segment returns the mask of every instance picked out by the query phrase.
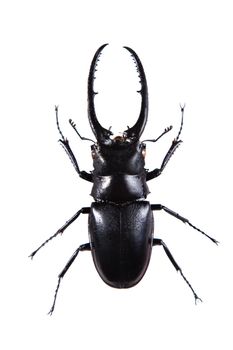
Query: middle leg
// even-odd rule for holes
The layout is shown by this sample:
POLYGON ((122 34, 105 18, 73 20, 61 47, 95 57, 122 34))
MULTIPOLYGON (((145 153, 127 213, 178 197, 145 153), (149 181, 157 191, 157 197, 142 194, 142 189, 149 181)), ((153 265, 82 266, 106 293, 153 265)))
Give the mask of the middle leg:
POLYGON ((50 241, 54 238, 58 236, 58 235, 63 233, 67 228, 69 226, 78 218, 80 214, 89 214, 90 212, 90 207, 83 207, 74 215, 67 221, 66 222, 62 227, 57 230, 55 234, 54 234, 43 242, 40 246, 29 255, 29 257, 33 258, 36 253, 50 241))
POLYGON ((172 210, 161 204, 151 204, 151 210, 163 210, 169 214, 173 216, 184 223, 186 223, 194 229, 196 230, 207 237, 208 238, 214 243, 218 245, 219 242, 215 239, 212 237, 208 235, 203 231, 198 228, 191 223, 190 222, 188 219, 180 215, 172 210))

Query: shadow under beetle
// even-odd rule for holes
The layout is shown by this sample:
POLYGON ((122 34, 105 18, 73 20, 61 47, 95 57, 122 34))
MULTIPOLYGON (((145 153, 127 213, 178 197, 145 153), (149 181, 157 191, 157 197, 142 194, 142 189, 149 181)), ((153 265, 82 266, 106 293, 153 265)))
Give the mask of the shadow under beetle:
POLYGON ((163 240, 153 237, 154 226, 153 219, 153 211, 162 210, 194 228, 217 244, 217 241, 190 223, 187 219, 161 204, 151 204, 145 200, 149 192, 147 182, 160 175, 163 171, 171 157, 182 141, 179 139, 182 129, 183 123, 184 105, 181 109, 181 125, 177 136, 173 141, 163 160, 160 168, 149 171, 144 168, 145 164, 146 141, 155 142, 172 129, 171 126, 165 129, 163 133, 156 139, 151 139, 140 142, 140 138, 146 125, 148 113, 148 91, 145 73, 141 61, 135 52, 130 47, 125 47, 133 57, 140 80, 141 88, 139 92, 141 96, 141 108, 139 116, 134 126, 127 128, 121 136, 114 137, 110 129, 106 129, 101 126, 96 115, 94 103, 94 97, 98 93, 94 91, 94 83, 96 67, 105 44, 100 47, 95 54, 91 64, 88 80, 88 116, 91 128, 97 141, 92 140, 81 136, 72 120, 68 120, 81 139, 93 142, 91 149, 94 170, 90 172, 80 171, 77 161, 68 141, 62 134, 58 120, 58 107, 55 106, 57 126, 61 137, 60 142, 67 153, 75 169, 81 178, 94 184, 91 193, 95 201, 88 207, 83 207, 54 234, 38 247, 30 256, 31 258, 46 244, 58 235, 63 233, 81 214, 88 214, 89 243, 80 245, 75 251, 59 275, 53 303, 49 313, 53 313, 60 283, 62 279, 76 258, 80 251, 91 251, 95 267, 103 281, 114 288, 127 288, 132 287, 140 281, 146 272, 151 255, 152 247, 158 245, 163 247, 166 254, 175 268, 181 275, 192 291, 196 302, 199 298, 177 263, 163 240))

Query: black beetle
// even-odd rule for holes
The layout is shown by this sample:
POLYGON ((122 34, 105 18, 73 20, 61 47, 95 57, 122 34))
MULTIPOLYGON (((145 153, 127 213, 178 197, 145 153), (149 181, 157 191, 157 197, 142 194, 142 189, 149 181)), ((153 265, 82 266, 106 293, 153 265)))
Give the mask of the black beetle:
POLYGON ((191 289, 196 300, 200 299, 195 292, 164 242, 160 239, 153 237, 153 210, 163 210, 197 230, 217 244, 217 241, 192 224, 188 220, 161 204, 151 204, 145 200, 149 192, 147 182, 161 174, 172 155, 182 141, 179 139, 183 124, 184 105, 181 109, 181 125, 178 134, 165 156, 160 168, 149 171, 144 168, 145 162, 146 141, 155 142, 172 128, 171 126, 165 129, 163 133, 156 139, 152 139, 141 142, 140 138, 146 125, 148 113, 148 91, 145 73, 141 61, 135 52, 130 47, 125 47, 133 57, 139 75, 141 86, 139 93, 141 94, 141 110, 137 121, 133 127, 128 127, 121 136, 114 137, 110 129, 105 129, 100 125, 95 112, 94 97, 97 93, 94 90, 95 73, 98 61, 102 51, 107 44, 100 47, 95 54, 91 64, 88 80, 88 116, 91 128, 96 138, 97 142, 81 136, 72 120, 68 120, 72 126, 82 140, 88 140, 93 142, 91 149, 94 169, 92 172, 80 171, 77 161, 67 139, 62 134, 58 121, 58 107, 55 106, 57 126, 61 137, 60 141, 80 177, 85 180, 93 183, 91 194, 95 200, 90 207, 83 207, 56 232, 35 250, 30 256, 31 258, 47 243, 59 234, 63 233, 66 228, 77 219, 80 214, 89 214, 88 226, 90 243, 82 244, 75 251, 58 277, 58 282, 53 303, 49 314, 53 313, 60 283, 62 279, 80 251, 91 251, 95 266, 103 281, 114 288, 127 288, 132 287, 140 281, 146 272, 150 259, 152 247, 156 245, 161 245, 175 268, 181 275, 191 289))

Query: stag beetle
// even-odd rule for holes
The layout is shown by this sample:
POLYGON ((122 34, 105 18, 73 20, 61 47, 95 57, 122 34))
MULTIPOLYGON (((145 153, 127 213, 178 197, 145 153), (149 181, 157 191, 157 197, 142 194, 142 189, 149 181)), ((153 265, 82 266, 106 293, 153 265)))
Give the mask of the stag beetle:
POLYGON ((142 64, 136 53, 130 47, 124 47, 131 55, 135 63, 140 80, 141 88, 139 92, 141 96, 141 108, 139 116, 136 122, 132 127, 128 127, 120 136, 114 137, 112 131, 101 126, 95 112, 94 98, 97 93, 94 89, 95 72, 100 55, 107 44, 100 47, 95 54, 90 67, 88 82, 88 116, 91 128, 97 141, 82 137, 79 133, 74 122, 70 119, 70 124, 81 139, 93 142, 91 149, 94 170, 90 172, 80 171, 78 163, 67 139, 63 135, 58 122, 58 106, 55 107, 57 127, 61 137, 60 142, 67 153, 75 169, 81 178, 94 184, 90 195, 95 199, 90 207, 84 207, 77 211, 60 229, 37 248, 30 256, 32 258, 48 242, 63 232, 82 214, 88 214, 89 243, 80 245, 75 251, 59 275, 52 306, 49 312, 50 316, 53 313, 60 283, 80 251, 91 251, 96 270, 105 283, 114 288, 129 288, 134 286, 143 278, 148 266, 153 246, 161 245, 174 267, 181 275, 193 293, 196 302, 199 298, 177 263, 163 240, 153 237, 154 226, 153 211, 163 210, 201 233, 217 244, 216 240, 189 222, 189 220, 163 205, 159 204, 151 204, 145 200, 149 192, 147 181, 157 177, 161 174, 175 151, 182 141, 179 138, 182 130, 183 122, 184 106, 181 106, 181 125, 177 136, 172 143, 162 162, 161 167, 151 171, 145 170, 145 154, 147 141, 154 142, 171 130, 171 126, 165 129, 163 133, 156 139, 151 139, 141 142, 140 138, 147 123, 148 109, 148 91, 146 78, 142 64))

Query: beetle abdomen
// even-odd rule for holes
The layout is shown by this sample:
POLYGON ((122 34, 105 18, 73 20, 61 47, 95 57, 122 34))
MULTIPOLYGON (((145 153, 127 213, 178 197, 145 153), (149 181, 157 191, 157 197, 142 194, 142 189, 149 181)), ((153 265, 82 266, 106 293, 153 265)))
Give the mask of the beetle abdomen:
POLYGON ((118 288, 128 288, 133 286, 139 282, 145 273, 149 262, 152 248, 153 228, 153 216, 149 202, 145 201, 136 201, 119 205, 107 203, 92 203, 91 210, 89 216, 89 232, 93 259, 97 270, 104 282, 113 287, 118 288))

